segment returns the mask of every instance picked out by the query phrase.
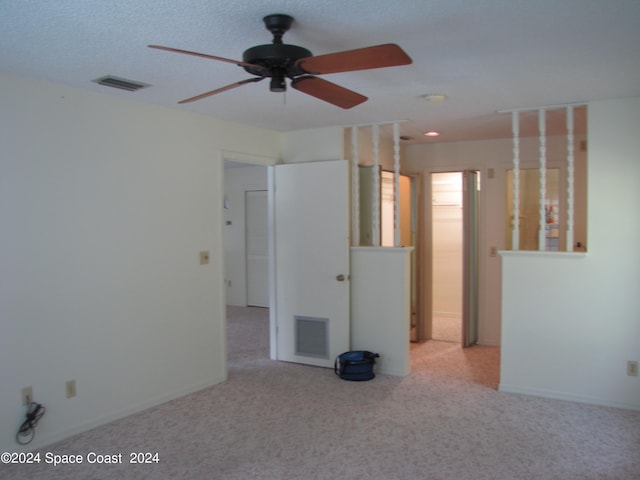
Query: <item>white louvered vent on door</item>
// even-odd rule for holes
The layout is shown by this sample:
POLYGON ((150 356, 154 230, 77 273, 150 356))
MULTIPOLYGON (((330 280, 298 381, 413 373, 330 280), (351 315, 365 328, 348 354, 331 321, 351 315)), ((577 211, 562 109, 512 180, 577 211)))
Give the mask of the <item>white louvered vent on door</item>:
POLYGON ((295 355, 327 359, 329 358, 329 342, 328 331, 329 319, 300 316, 294 316, 295 328, 295 355))

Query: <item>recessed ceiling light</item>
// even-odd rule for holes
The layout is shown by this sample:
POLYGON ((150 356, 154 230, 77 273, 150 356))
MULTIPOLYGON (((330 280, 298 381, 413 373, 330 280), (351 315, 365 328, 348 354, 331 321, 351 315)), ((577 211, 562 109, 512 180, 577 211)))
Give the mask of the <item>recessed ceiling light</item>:
POLYGON ((425 132, 424 135, 430 137, 436 137, 440 135, 440 133, 436 131, 427 131, 429 132, 425 132))
POLYGON ((422 98, 426 101, 430 103, 440 103, 446 100, 447 96, 443 94, 424 94, 422 98))

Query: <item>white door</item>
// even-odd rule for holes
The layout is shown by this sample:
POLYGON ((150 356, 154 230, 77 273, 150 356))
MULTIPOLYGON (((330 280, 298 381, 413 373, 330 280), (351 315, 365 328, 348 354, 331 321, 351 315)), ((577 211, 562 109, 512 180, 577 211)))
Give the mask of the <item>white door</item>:
POLYGON ((246 191, 246 264, 247 286, 247 306, 269 307, 268 258, 269 253, 268 244, 268 197, 266 189, 259 191, 246 191))
POLYGON ((273 182, 274 270, 275 305, 272 305, 272 320, 275 324, 275 359, 331 368, 336 356, 348 350, 350 342, 349 269, 349 191, 348 164, 345 160, 273 166, 272 178, 273 182))

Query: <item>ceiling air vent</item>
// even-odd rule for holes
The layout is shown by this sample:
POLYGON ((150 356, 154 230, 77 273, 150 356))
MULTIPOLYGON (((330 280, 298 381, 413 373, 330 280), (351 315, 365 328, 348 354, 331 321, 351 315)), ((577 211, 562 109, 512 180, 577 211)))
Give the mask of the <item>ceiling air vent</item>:
POLYGON ((94 80, 92 81, 101 85, 112 87, 129 91, 135 91, 151 86, 148 84, 134 81, 110 75, 108 75, 94 80))

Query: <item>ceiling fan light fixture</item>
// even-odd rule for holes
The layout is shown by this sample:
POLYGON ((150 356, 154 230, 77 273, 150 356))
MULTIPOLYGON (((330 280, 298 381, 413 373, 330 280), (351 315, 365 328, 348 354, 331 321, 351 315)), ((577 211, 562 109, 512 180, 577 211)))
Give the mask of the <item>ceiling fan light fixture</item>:
POLYGON ((279 69, 273 69, 270 84, 270 92, 282 92, 286 91, 286 85, 285 76, 283 71, 279 69))

